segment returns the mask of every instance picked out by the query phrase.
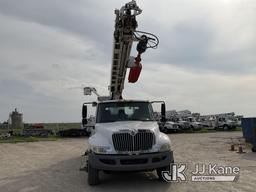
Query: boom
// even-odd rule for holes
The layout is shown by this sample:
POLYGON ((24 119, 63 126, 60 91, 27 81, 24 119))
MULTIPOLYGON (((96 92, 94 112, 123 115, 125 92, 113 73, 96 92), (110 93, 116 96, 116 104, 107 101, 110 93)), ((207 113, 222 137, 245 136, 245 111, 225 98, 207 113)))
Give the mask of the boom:
POLYGON ((124 85, 127 68, 130 68, 129 81, 133 83, 136 82, 140 74, 140 71, 142 67, 140 63, 141 59, 141 54, 146 51, 147 48, 155 48, 158 44, 158 38, 155 36, 149 33, 138 31, 136 29, 138 25, 135 17, 143 12, 137 5, 135 0, 133 0, 126 4, 119 10, 115 10, 116 17, 115 21, 114 40, 113 45, 112 66, 111 70, 110 93, 110 99, 122 99, 122 92, 124 88, 124 85), (134 41, 138 41, 137 48, 138 54, 136 58, 130 56, 132 45, 134 41))
POLYGON ((150 33, 136 30, 138 25, 135 17, 142 13, 142 11, 137 5, 135 0, 133 0, 126 4, 120 10, 116 9, 115 12, 116 17, 115 22, 113 49, 112 61, 111 76, 110 84, 109 88, 110 94, 109 96, 100 96, 94 87, 84 87, 84 95, 91 95, 91 93, 95 93, 99 100, 117 100, 122 99, 122 93, 124 88, 124 84, 127 70, 127 68, 131 68, 130 69, 128 80, 129 83, 134 83, 138 80, 142 68, 141 59, 141 54, 145 52, 147 48, 156 48, 159 42, 158 38, 154 35, 150 33), (130 56, 132 45, 134 41, 137 41, 138 43, 136 48, 138 53, 136 57, 130 56))

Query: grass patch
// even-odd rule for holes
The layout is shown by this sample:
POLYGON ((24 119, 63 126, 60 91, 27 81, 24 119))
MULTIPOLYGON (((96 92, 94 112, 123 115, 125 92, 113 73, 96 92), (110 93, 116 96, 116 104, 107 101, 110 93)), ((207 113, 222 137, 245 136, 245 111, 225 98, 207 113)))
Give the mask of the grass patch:
POLYGON ((233 130, 236 131, 242 131, 242 127, 237 127, 233 130))
POLYGON ((199 133, 208 133, 209 131, 209 129, 202 128, 204 129, 199 130, 199 133))
POLYGON ((69 129, 79 129, 81 127, 81 123, 44 123, 44 127, 45 129, 49 129, 53 131, 55 133, 57 133, 59 131, 69 129))
POLYGON ((204 128, 201 129, 195 132, 200 133, 208 133, 210 131, 208 129, 204 128))
MULTIPOLYGON (((44 127, 44 129, 47 129, 52 130, 55 135, 58 131, 69 129, 75 128, 79 129, 81 127, 81 123, 43 123, 44 127)), ((16 135, 21 135, 23 131, 23 129, 21 128, 11 129, 13 128, 7 129, 8 128, 3 128, 1 129, 0 127, 0 134, 2 133, 6 133, 10 131, 14 131, 12 132, 16 135)))
POLYGON ((31 137, 33 136, 28 137, 16 136, 12 136, 12 137, 4 139, 0 139, 0 143, 12 143, 27 142, 31 142, 46 141, 55 141, 59 138, 55 136, 45 137, 31 137))
POLYGON ((250 143, 245 143, 245 148, 247 149, 251 149, 253 145, 250 143))

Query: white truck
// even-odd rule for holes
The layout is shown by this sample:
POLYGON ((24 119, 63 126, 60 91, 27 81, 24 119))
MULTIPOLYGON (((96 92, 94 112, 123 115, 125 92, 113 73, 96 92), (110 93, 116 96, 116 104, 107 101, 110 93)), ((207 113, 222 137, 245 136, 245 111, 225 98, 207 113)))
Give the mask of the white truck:
POLYGON ((174 132, 178 132, 182 130, 182 129, 179 125, 179 124, 173 121, 166 121, 162 127, 162 130, 161 131, 165 133, 174 132))
POLYGON ((87 87, 84 88, 84 95, 91 95, 92 92, 98 96, 98 102, 83 103, 82 112, 82 122, 85 126, 87 122, 87 105, 90 104, 96 108, 96 121, 93 133, 88 140, 89 148, 85 154, 87 159, 85 168, 88 173, 88 181, 89 185, 95 185, 99 183, 99 173, 102 171, 151 171, 156 170, 160 179, 164 180, 161 172, 170 170, 170 166, 174 162, 173 153, 170 146, 171 142, 168 136, 161 132, 157 123, 153 116, 153 112, 152 103, 161 103, 161 120, 166 122, 165 115, 165 104, 162 100, 153 102, 137 100, 127 100, 123 99, 122 94, 127 68, 130 68, 129 81, 133 83, 137 81, 141 68, 141 55, 148 48, 155 48, 158 43, 158 39, 155 35, 146 32, 136 31, 137 25, 136 17, 143 11, 137 6, 134 0, 124 5, 120 10, 115 10, 116 18, 115 25, 112 66, 111 73, 111 79, 109 89, 110 93, 109 96, 100 97, 95 88, 87 87), (137 48, 138 53, 137 57, 130 57, 131 50, 133 41, 138 41, 137 48))
MULTIPOLYGON (((226 131, 229 130, 234 129, 237 127, 239 127, 239 119, 236 117, 234 112, 230 112, 232 113, 225 113, 210 115, 201 116, 200 119, 200 123, 205 127, 208 129, 221 129, 226 131)), ((241 117, 240 115, 239 117, 241 117)))
POLYGON ((235 129, 237 126, 237 122, 234 120, 230 118, 224 117, 217 117, 215 127, 219 129, 222 129, 226 131, 231 129, 235 129))
MULTIPOLYGON (((152 103, 148 101, 122 100, 109 100, 96 103, 85 103, 83 106, 83 117, 85 120, 87 113, 87 105, 90 104, 97 107, 96 112, 96 121, 94 133, 89 139, 89 149, 87 155, 87 164, 86 169, 88 172, 88 183, 91 185, 95 185, 99 183, 99 171, 150 171, 157 170, 157 173, 160 179, 163 180, 162 171, 166 171, 170 170, 170 164, 174 163, 173 153, 169 137, 160 131, 157 123, 153 117, 152 103)), ((162 102, 162 116, 164 121, 165 111, 165 104, 162 102)))

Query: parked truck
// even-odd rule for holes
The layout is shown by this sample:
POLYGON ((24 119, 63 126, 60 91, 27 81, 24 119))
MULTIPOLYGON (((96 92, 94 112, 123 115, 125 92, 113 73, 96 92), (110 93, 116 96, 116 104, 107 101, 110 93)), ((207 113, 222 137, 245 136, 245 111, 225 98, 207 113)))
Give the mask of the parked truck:
POLYGON ((235 116, 235 113, 233 112, 229 113, 223 113, 211 115, 200 116, 200 123, 205 127, 208 129, 219 129, 227 131, 228 130, 234 129, 241 126, 241 120, 242 116, 235 116))
POLYGON ((123 99, 122 94, 127 68, 130 68, 128 79, 129 83, 134 83, 138 80, 141 70, 141 55, 148 48, 155 48, 158 43, 158 38, 154 35, 150 33, 140 31, 136 31, 137 25, 136 16, 142 12, 134 0, 124 5, 120 10, 115 10, 116 15, 114 36, 113 55, 111 73, 111 79, 109 89, 110 93, 109 96, 100 96, 97 92, 95 88, 89 87, 84 87, 84 94, 87 95, 94 93, 98 96, 98 101, 84 103, 82 109, 82 121, 85 126, 87 123, 87 109, 89 104, 96 108, 96 122, 93 130, 88 142, 89 147, 86 152, 86 166, 85 168, 88 173, 88 184, 93 185, 99 184, 100 178, 100 173, 103 171, 111 172, 116 171, 152 171, 156 170, 160 179, 164 180, 162 172, 170 170, 171 165, 174 161, 173 152, 171 149, 171 142, 168 136, 160 132, 158 124, 154 117, 152 103, 161 103, 161 121, 165 123, 165 105, 164 101, 158 101, 152 102, 144 100, 131 100, 123 99), (138 55, 134 57, 130 56, 132 45, 134 41, 138 41, 137 48, 138 55))
POLYGON ((237 126, 237 122, 234 120, 230 118, 224 117, 217 117, 216 121, 215 128, 220 129, 222 129, 226 131, 226 130, 235 129, 237 126))
MULTIPOLYGON (((158 125, 153 116, 152 102, 146 101, 124 100, 109 100, 96 103, 85 103, 83 106, 83 118, 87 118, 87 105, 91 104, 96 107, 96 121, 94 133, 89 139, 89 148, 87 158, 88 184, 94 185, 99 183, 99 171, 151 171, 156 170, 160 179, 163 180, 162 171, 170 170, 170 164, 174 163, 173 152, 171 149, 171 143, 169 137, 160 131, 158 125)), ((165 105, 162 101, 162 117, 164 122, 165 112, 165 105)))

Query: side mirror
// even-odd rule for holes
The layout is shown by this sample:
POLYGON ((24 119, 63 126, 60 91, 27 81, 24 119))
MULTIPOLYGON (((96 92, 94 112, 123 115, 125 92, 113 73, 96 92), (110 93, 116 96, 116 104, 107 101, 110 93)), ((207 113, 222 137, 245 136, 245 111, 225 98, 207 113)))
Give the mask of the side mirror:
POLYGON ((166 108, 165 103, 162 103, 161 106, 161 121, 164 122, 166 121, 166 108))
POLYGON ((82 116, 83 120, 85 118, 87 118, 87 105, 83 105, 82 108, 82 116))
POLYGON ((87 105, 83 105, 82 108, 82 123, 83 125, 87 124, 87 105))
POLYGON ((92 106, 95 107, 97 106, 97 102, 92 102, 92 106))

